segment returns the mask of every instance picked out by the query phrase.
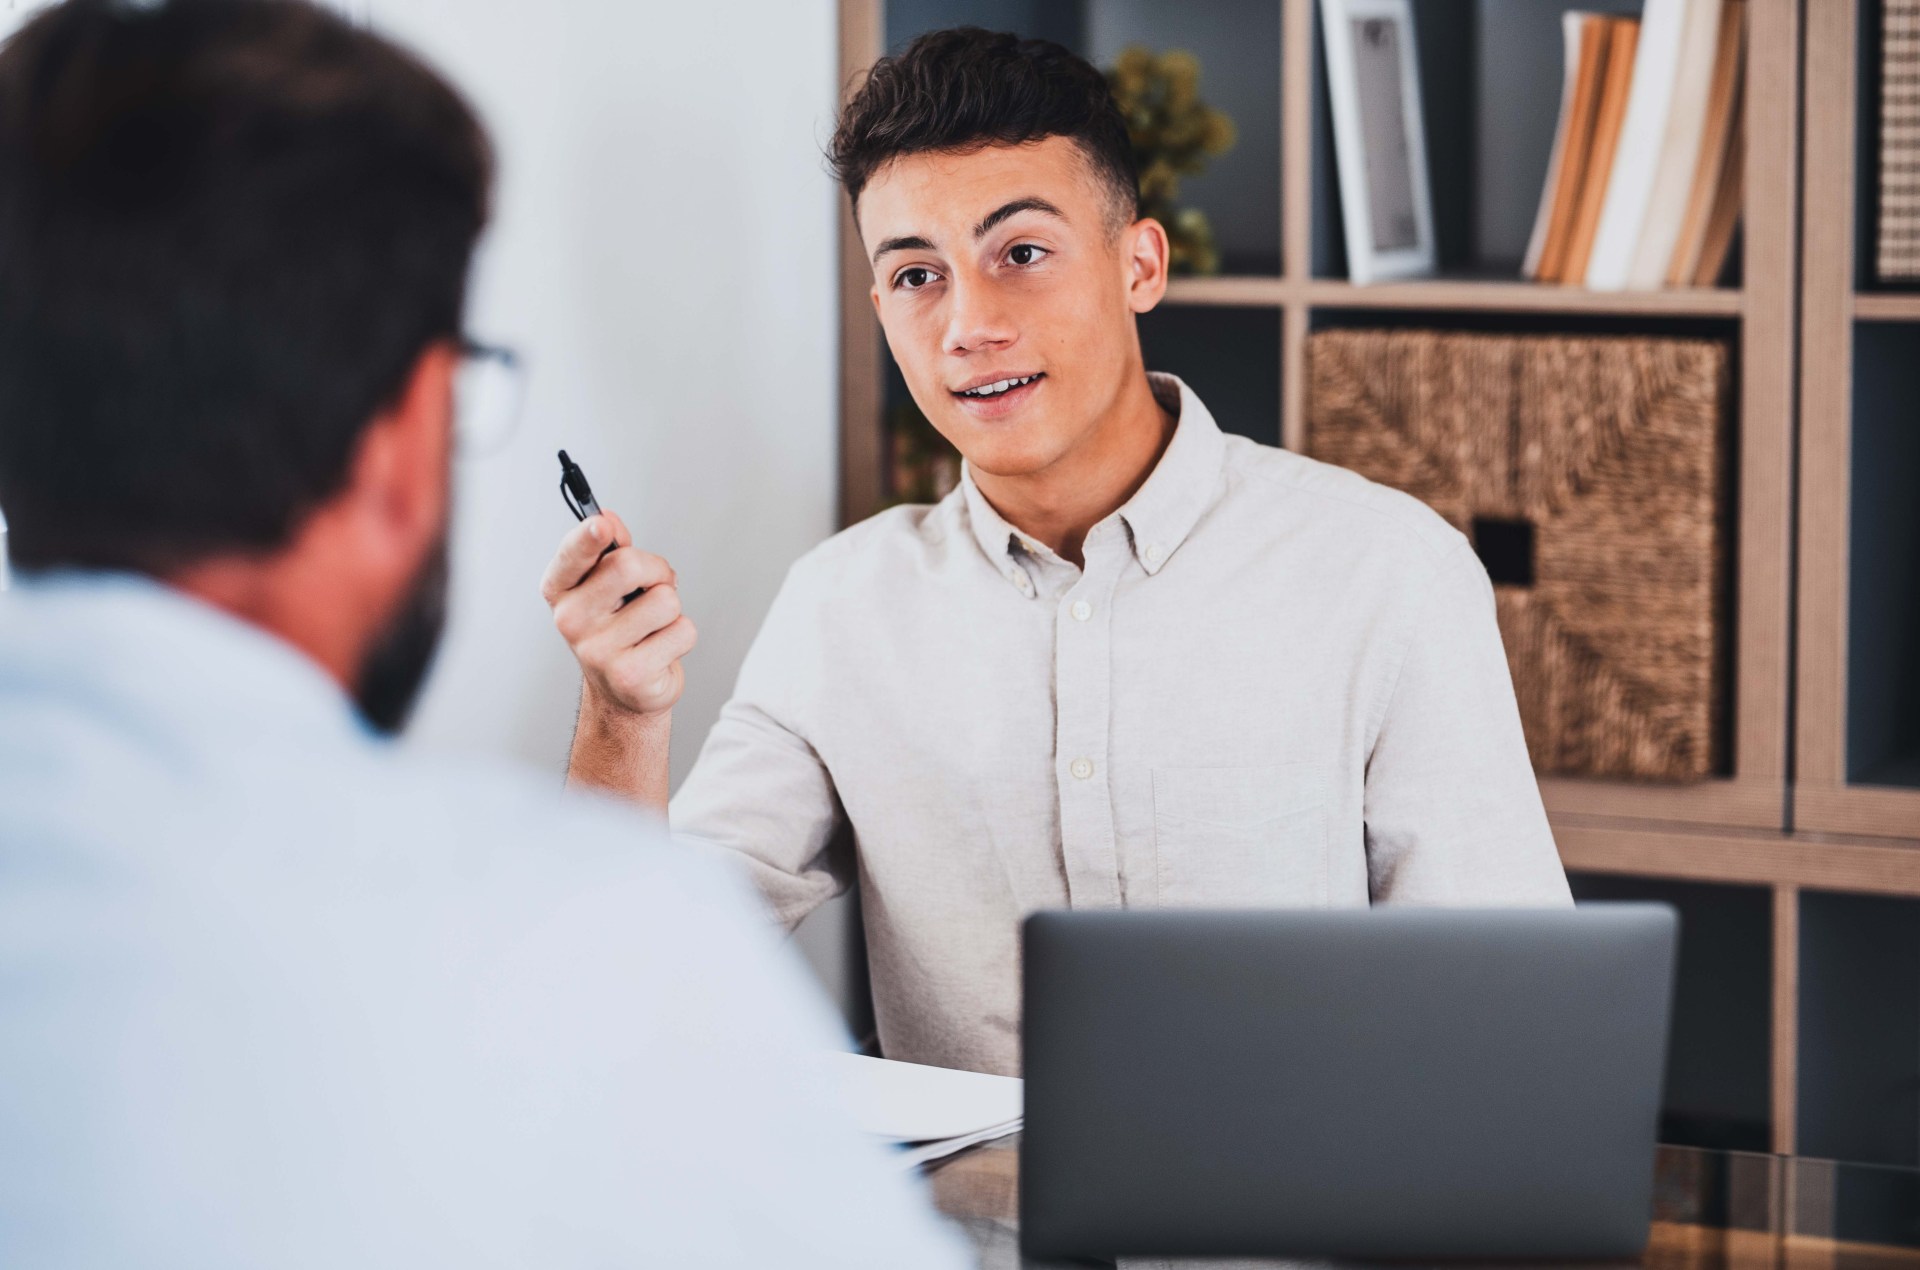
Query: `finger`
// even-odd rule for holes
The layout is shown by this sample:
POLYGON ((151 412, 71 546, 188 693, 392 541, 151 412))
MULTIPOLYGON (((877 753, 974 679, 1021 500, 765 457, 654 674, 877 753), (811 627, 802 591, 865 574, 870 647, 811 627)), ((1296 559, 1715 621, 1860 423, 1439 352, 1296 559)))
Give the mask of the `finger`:
POLYGON ((681 603, 674 585, 663 583, 649 589, 637 599, 598 623, 581 642, 581 656, 604 662, 637 645, 681 617, 681 603))
POLYGON ((547 566, 541 581, 541 594, 550 607, 566 592, 577 586, 592 569, 616 530, 605 516, 591 518, 575 526, 563 539, 558 550, 547 566))
POLYGON ((691 620, 682 616, 635 647, 626 650, 605 668, 608 683, 620 698, 645 709, 658 709, 665 703, 659 699, 669 694, 680 674, 680 660, 696 645, 697 633, 691 620))
POLYGON ((677 663, 696 647, 698 638, 697 628, 691 619, 682 615, 642 643, 643 649, 649 644, 657 644, 653 650, 658 657, 671 663, 677 663))
MULTIPOLYGON (((633 546, 633 540, 629 530, 617 513, 605 510, 602 515, 608 518, 613 524, 615 528, 615 541, 620 547, 633 546)), ((677 573, 669 567, 669 581, 677 581, 677 573)))
POLYGON ((609 552, 575 590, 592 606, 609 614, 621 608, 627 596, 637 590, 671 584, 675 573, 664 559, 633 547, 624 547, 609 552))

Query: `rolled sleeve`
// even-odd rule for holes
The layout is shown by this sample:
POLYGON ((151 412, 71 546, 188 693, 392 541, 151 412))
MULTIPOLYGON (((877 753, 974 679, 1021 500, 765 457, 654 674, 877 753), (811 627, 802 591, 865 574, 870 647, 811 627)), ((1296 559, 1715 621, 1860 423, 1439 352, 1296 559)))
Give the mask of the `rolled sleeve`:
POLYGON ((1450 550, 1415 592, 1408 616, 1406 647, 1369 755, 1365 775, 1365 831, 1370 889, 1374 902, 1466 906, 1559 906, 1572 901, 1532 770, 1486 572, 1465 542, 1450 550))
POLYGON ((847 889, 852 875, 851 861, 832 849, 843 816, 829 771, 803 733, 804 698, 799 690, 808 642, 796 625, 795 582, 791 573, 743 664, 736 689, 707 738, 697 762, 669 804, 669 823, 677 839, 724 856, 745 868, 780 922, 790 930, 821 904, 847 889))

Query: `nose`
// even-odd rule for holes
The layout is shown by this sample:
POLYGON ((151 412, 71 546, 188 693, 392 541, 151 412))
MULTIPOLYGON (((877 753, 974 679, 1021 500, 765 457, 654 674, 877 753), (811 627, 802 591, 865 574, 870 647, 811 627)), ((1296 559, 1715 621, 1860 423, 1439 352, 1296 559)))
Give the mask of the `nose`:
POLYGON ((950 281, 948 318, 943 340, 943 351, 950 355, 962 356, 982 352, 1001 350, 1011 345, 1017 337, 1017 330, 1000 296, 989 282, 978 278, 955 277, 950 281))

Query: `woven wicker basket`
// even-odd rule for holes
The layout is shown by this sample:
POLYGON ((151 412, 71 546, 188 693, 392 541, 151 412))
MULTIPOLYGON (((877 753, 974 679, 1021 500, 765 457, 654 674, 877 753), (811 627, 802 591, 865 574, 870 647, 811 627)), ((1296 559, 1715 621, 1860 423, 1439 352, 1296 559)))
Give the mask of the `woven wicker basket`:
POLYGON ((1723 770, 1727 647, 1726 623, 1728 354, 1712 341, 1638 338, 1500 337, 1425 331, 1342 331, 1316 334, 1309 346, 1308 443, 1311 454, 1417 496, 1474 539, 1494 578, 1498 614, 1532 759, 1538 773, 1671 781, 1700 780, 1723 770))

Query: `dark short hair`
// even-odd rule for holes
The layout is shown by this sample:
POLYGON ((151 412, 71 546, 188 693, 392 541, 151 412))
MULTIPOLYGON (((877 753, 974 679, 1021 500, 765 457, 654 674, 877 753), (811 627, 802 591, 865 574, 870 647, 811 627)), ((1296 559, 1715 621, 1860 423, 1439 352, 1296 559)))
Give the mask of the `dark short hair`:
POLYGON ((360 438, 432 342, 459 335, 471 254, 486 218, 493 160, 481 125, 458 93, 411 54, 302 0, 68 0, 33 19, 0 49, 0 504, 10 523, 11 554, 19 568, 100 567, 162 573, 221 552, 271 550, 286 543, 308 513, 342 488, 360 438))
POLYGON ((872 177, 893 159, 918 153, 963 152, 991 145, 1017 145, 1058 135, 1078 144, 1096 175, 1110 186, 1129 220, 1138 212, 1139 184, 1137 164, 1124 120, 1100 71, 1055 42, 962 27, 922 34, 897 56, 880 58, 843 110, 829 150, 833 170, 854 204, 872 177))

